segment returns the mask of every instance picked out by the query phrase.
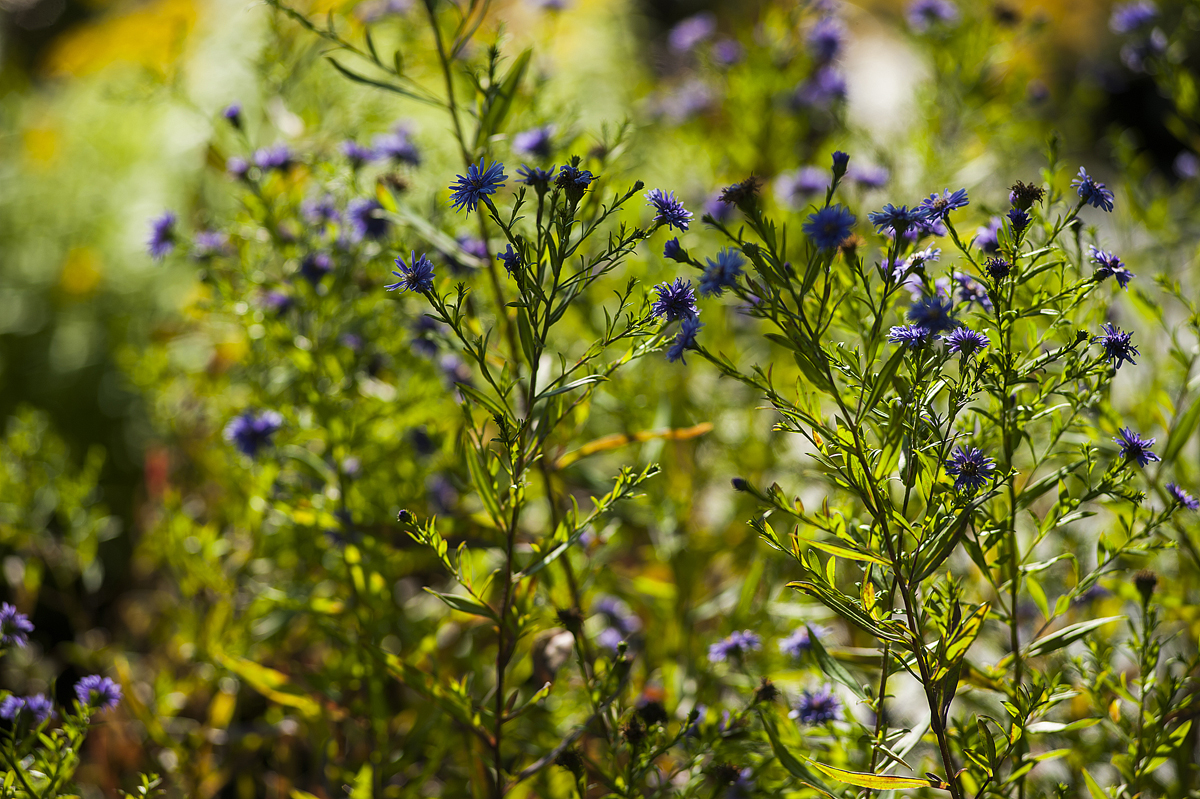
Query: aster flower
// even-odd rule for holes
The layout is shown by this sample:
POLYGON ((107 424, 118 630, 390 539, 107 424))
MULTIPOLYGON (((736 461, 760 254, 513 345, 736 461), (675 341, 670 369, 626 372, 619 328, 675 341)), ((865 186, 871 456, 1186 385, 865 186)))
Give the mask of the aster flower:
POLYGON ((994 460, 985 456, 981 450, 975 447, 964 448, 960 446, 955 451, 945 465, 947 474, 957 477, 954 484, 955 490, 964 493, 973 494, 986 485, 995 469, 994 460))
POLYGON ((155 260, 161 260, 175 248, 177 235, 175 229, 177 221, 176 215, 172 211, 167 211, 151 221, 151 233, 147 245, 149 253, 155 260))
POLYGON ((889 170, 881 166, 865 165, 867 166, 857 166, 850 170, 850 178, 860 187, 866 189, 877 189, 885 186, 890 178, 889 170))
POLYGON ((1110 30, 1117 34, 1127 34, 1150 25, 1157 17, 1159 12, 1155 4, 1147 0, 1135 0, 1131 2, 1122 3, 1113 7, 1109 23, 1110 30))
POLYGON ((990 341, 985 334, 971 330, 965 327, 958 327, 944 337, 949 353, 956 354, 969 357, 976 354, 989 346, 990 341))
POLYGON ((559 171, 556 183, 560 188, 569 189, 574 188, 582 190, 588 188, 596 178, 590 171, 580 169, 574 165, 564 165, 559 171))
POLYGON ((99 675, 88 675, 77 682, 74 689, 78 700, 82 706, 104 710, 115 708, 120 702, 122 698, 122 692, 120 686, 110 679, 99 675))
POLYGON ((932 336, 931 331, 927 328, 917 325, 904 325, 902 326, 894 326, 889 330, 888 338, 891 343, 898 344, 910 349, 917 349, 928 343, 932 336))
POLYGON ((910 28, 919 33, 923 33, 938 25, 951 25, 957 22, 959 16, 959 12, 956 5, 948 0, 916 0, 907 7, 906 15, 910 28))
POLYGON ((839 179, 845 175, 847 171, 850 158, 848 154, 842 151, 835 151, 832 155, 832 171, 835 179, 839 179))
POLYGON ((247 179, 250 166, 249 162, 243 157, 233 156, 227 159, 226 166, 226 171, 232 176, 239 179, 247 179))
POLYGON ((1200 510, 1200 501, 1175 483, 1167 483, 1166 488, 1167 492, 1176 502, 1189 510, 1200 510))
POLYGON ((1161 459, 1149 449, 1155 444, 1156 438, 1142 439, 1139 435, 1127 427, 1121 429, 1118 436, 1113 439, 1120 446, 1120 455, 1123 459, 1136 461, 1138 465, 1143 467, 1152 461, 1160 461, 1161 459))
POLYGON ((277 315, 282 315, 292 308, 294 301, 292 297, 288 294, 277 290, 273 290, 265 293, 262 297, 262 302, 264 307, 271 310, 277 315))
POLYGON ((816 23, 807 36, 807 43, 808 49, 814 60, 821 64, 834 60, 840 52, 843 46, 845 30, 841 23, 834 17, 824 17, 816 23))
POLYGON ((328 193, 306 201, 301 205, 301 213, 310 224, 318 226, 337 221, 339 216, 333 196, 328 193))
POLYGON ((729 67, 741 61, 744 56, 744 50, 741 44, 734 39, 727 38, 718 41, 713 45, 712 52, 713 59, 722 67, 729 67))
POLYGON ((999 252, 999 233, 1002 227, 1002 220, 998 217, 992 217, 986 225, 977 229, 974 245, 985 253, 992 254, 999 252))
POLYGON ((710 645, 708 653, 708 658, 711 663, 723 662, 732 658, 737 659, 750 652, 761 649, 761 640, 759 636, 751 631, 745 630, 740 632, 736 631, 721 641, 710 645))
POLYGON ((25 706, 25 699, 14 695, 11 695, 4 698, 0 703, 0 718, 16 723, 18 717, 25 706))
POLYGON ((1194 153, 1186 151, 1182 151, 1176 157, 1173 163, 1173 170, 1176 176, 1184 180, 1189 180, 1200 176, 1200 159, 1194 153))
POLYGON ((925 219, 929 221, 945 221, 948 217, 949 212, 965 207, 969 204, 967 190, 963 188, 953 192, 947 188, 941 195, 935 192, 920 203, 916 210, 924 211, 925 219))
POLYGON ((513 135, 512 146, 514 151, 520 154, 542 158, 549 158, 553 151, 553 135, 554 129, 552 125, 545 125, 513 135))
POLYGON ((373 150, 379 158, 418 167, 421 161, 420 152, 409 136, 407 129, 403 128, 398 128, 391 133, 376 136, 372 142, 373 150))
POLYGON ((868 213, 868 219, 876 228, 878 232, 891 231, 895 234, 901 234, 919 222, 927 220, 927 211, 919 207, 915 207, 911 210, 906 206, 897 207, 888 202, 880 211, 868 213))
POLYGON ((673 121, 680 122, 711 109, 716 99, 713 89, 701 78, 695 77, 685 81, 660 99, 659 111, 673 121))
POLYGON ((1003 258, 999 257, 991 257, 985 263, 985 270, 992 279, 998 282, 1007 276, 1011 271, 1011 264, 1003 258))
POLYGON ((1109 277, 1114 277, 1122 289, 1126 289, 1129 282, 1135 275, 1126 268, 1119 257, 1110 252, 1100 250, 1094 246, 1089 245, 1091 253, 1090 261, 1098 266, 1094 273, 1097 280, 1103 280, 1109 277))
POLYGON ((0 605, 0 646, 8 646, 25 647, 28 643, 28 634, 34 630, 34 626, 25 614, 19 612, 12 604, 5 602, 0 605))
POLYGON ((329 254, 322 252, 314 252, 308 254, 301 260, 298 273, 314 287, 320 284, 323 279, 333 268, 333 263, 329 254))
POLYGON ((818 630, 811 629, 807 626, 803 626, 796 629, 788 636, 777 643, 781 653, 794 659, 798 659, 811 650, 814 636, 819 638, 818 630))
POLYGON ((993 304, 986 290, 981 284, 968 274, 956 271, 953 276, 958 285, 957 297, 960 302, 966 302, 969 308, 972 303, 978 302, 985 310, 990 312, 993 308, 993 304))
POLYGON ((831 685, 825 685, 814 691, 804 690, 790 713, 789 717, 802 724, 819 724, 839 720, 842 716, 842 704, 834 692, 831 685))
POLYGON ((1096 182, 1087 173, 1084 167, 1080 167, 1078 175, 1072 182, 1071 186, 1077 190, 1078 196, 1087 204, 1111 213, 1114 206, 1114 198, 1112 192, 1107 189, 1103 183, 1096 182))
POLYGON ((193 241, 193 257, 200 260, 208 259, 220 255, 229 254, 229 238, 225 233, 218 231, 199 231, 193 241))
POLYGON ((294 157, 290 149, 284 144, 278 144, 273 146, 257 149, 254 155, 254 163, 262 172, 277 171, 285 171, 293 165, 294 157))
MULTIPOLYGON (((456 237, 457 246, 467 255, 472 256, 482 262, 486 263, 490 256, 488 244, 478 237, 467 235, 460 235, 456 237)), ((454 274, 464 274, 470 269, 470 264, 459 259, 454 253, 446 255, 447 264, 454 274)))
POLYGON ((227 424, 223 433, 225 439, 235 445, 240 452, 253 458, 260 448, 271 445, 271 438, 282 426, 283 418, 279 413, 269 410, 258 412, 247 410, 227 424))
POLYGON ((756 198, 762 183, 761 179, 752 175, 746 179, 724 188, 721 192, 720 201, 726 204, 731 204, 740 206, 756 198))
POLYGON ((686 18, 675 25, 668 34, 668 43, 671 49, 677 53, 687 53, 692 51, 701 43, 712 37, 717 29, 717 21, 714 14, 707 12, 702 12, 686 18))
POLYGON ((424 254, 420 258, 416 256, 415 251, 410 251, 410 263, 406 263, 398 257, 394 262, 401 271, 393 271, 393 275, 398 277, 400 281, 384 286, 387 291, 399 290, 425 294, 433 289, 434 273, 434 267, 424 254))
POLYGON ((802 225, 802 229, 819 249, 833 249, 839 247, 850 235, 853 227, 857 220, 854 214, 847 208, 839 204, 823 208, 808 216, 806 222, 802 225))
POLYGON ((667 359, 671 362, 681 361, 686 365, 684 358, 684 352, 695 347, 697 334, 704 325, 699 321, 698 317, 691 317, 683 320, 674 340, 667 351, 667 359))
POLYGON ((607 626, 597 637, 597 644, 615 653, 621 641, 625 641, 641 630, 642 624, 640 619, 625 602, 615 597, 604 596, 597 599, 593 605, 593 613, 602 617, 607 626))
POLYGON ((347 140, 341 143, 340 149, 350 163, 353 169, 358 169, 365 164, 375 160, 377 155, 375 151, 353 140, 347 140))
POLYGON ((953 303, 950 298, 942 296, 924 297, 913 304, 907 312, 908 319, 917 325, 935 334, 953 329, 959 324, 953 317, 953 303))
POLYGON ((664 248, 663 257, 681 263, 686 263, 688 257, 686 252, 680 244, 678 238, 672 238, 665 243, 664 248))
POLYGON ((644 195, 649 205, 653 206, 657 213, 653 221, 684 231, 688 230, 688 224, 693 214, 685 209, 682 202, 675 197, 674 192, 667 193, 659 189, 653 189, 644 195))
POLYGON ((845 99, 847 92, 845 77, 833 65, 825 65, 816 70, 811 76, 797 87, 793 95, 793 104, 798 108, 826 108, 835 102, 845 99))
POLYGON ((1024 210, 1017 208, 1012 208, 1006 214, 1015 233, 1019 235, 1027 228, 1031 221, 1030 215, 1024 210))
POLYGON ((497 257, 501 260, 509 276, 512 277, 519 268, 521 264, 521 258, 519 253, 513 250, 511 243, 507 245, 506 251, 496 253, 497 257))
POLYGON ((652 304, 651 309, 653 315, 668 323, 677 320, 695 318, 699 313, 696 303, 696 297, 690 281, 686 281, 682 278, 676 278, 673 282, 660 284, 655 287, 658 297, 652 304))
POLYGON ((25 698, 24 703, 24 711, 33 716, 35 724, 41 724, 56 715, 53 709, 53 704, 51 699, 45 695, 39 693, 25 698))
POLYGON ((453 209, 458 210, 465 208, 468 212, 473 212, 484 197, 495 193, 497 189, 503 186, 506 179, 503 164, 497 161, 486 167, 482 156, 478 165, 472 164, 468 167, 466 176, 456 174, 456 181, 449 187, 452 193, 453 209))
POLYGON ((781 203, 796 206, 801 205, 811 197, 826 190, 829 184, 829 176, 825 170, 814 166, 807 166, 796 170, 780 173, 776 179, 774 185, 775 194, 781 203))
POLYGON ((906 271, 918 268, 928 263, 939 261, 942 252, 941 248, 930 247, 923 250, 919 251, 913 253, 898 266, 906 271))
POLYGON ((360 198, 350 202, 347 208, 347 215, 355 240, 369 239, 376 240, 384 238, 390 230, 391 223, 381 214, 383 207, 377 200, 360 198))
POLYGON ((530 167, 527 165, 523 165, 517 170, 518 182, 533 187, 540 194, 546 191, 554 177, 556 167, 552 166, 548 169, 544 169, 536 167, 530 167))
POLYGON ((1128 362, 1137 365, 1132 356, 1141 354, 1137 348, 1131 344, 1132 333, 1127 333, 1107 322, 1102 327, 1104 334, 1093 338, 1092 343, 1100 343, 1104 350, 1104 357, 1113 365, 1114 369, 1119 369, 1123 362, 1128 362))
POLYGON ((741 254, 733 248, 727 248, 718 252, 716 260, 706 259, 706 267, 699 282, 699 289, 702 296, 720 296, 725 288, 737 286, 737 279, 741 276, 745 262, 741 254))
POLYGON ((715 221, 723 224, 732 218, 734 211, 733 207, 721 201, 721 191, 717 191, 710 195, 704 204, 704 213, 715 221))
POLYGON ((235 128, 241 129, 242 125, 242 108, 241 104, 237 102, 233 102, 224 108, 222 112, 222 117, 231 125, 235 128))

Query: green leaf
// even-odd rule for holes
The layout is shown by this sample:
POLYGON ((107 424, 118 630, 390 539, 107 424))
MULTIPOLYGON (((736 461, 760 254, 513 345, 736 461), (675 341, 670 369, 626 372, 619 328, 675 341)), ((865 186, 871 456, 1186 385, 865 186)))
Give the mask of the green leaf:
POLYGON ((468 470, 473 484, 476 488, 480 499, 483 503, 494 523, 499 527, 504 523, 492 476, 485 467, 477 451, 468 440, 463 448, 468 470))
POLYGON ((848 688, 860 699, 867 699, 860 684, 856 682, 847 670, 833 657, 827 651, 812 628, 808 627, 811 650, 816 659, 821 670, 825 675, 848 688))
POLYGON ((1192 400, 1191 406, 1177 420, 1170 432, 1163 453, 1162 458, 1165 463, 1173 462, 1183 447, 1191 437, 1200 423, 1200 395, 1192 400))
POLYGON ((528 67, 532 53, 532 48, 526 48, 516 59, 501 82, 498 92, 489 104, 481 123, 481 137, 489 136, 497 132, 511 108, 518 87, 528 67))
POLYGON ((1090 632, 1104 625, 1124 618, 1124 616, 1111 616, 1079 623, 1064 628, 1041 638, 1029 645, 1025 653, 1025 657, 1035 657, 1047 654, 1067 646, 1074 642, 1083 638, 1090 632))
POLYGON ((1093 799, 1108 799, 1107 795, 1088 771, 1084 768, 1083 773, 1088 791, 1093 799))
POLYGON ((426 586, 424 590, 436 596, 452 609, 473 615, 486 617, 498 621, 498 617, 492 609, 472 598, 454 594, 449 594, 438 592, 426 586))
POLYGON ((883 790, 896 790, 900 789, 938 787, 928 779, 901 777, 849 771, 826 765, 805 757, 805 761, 827 775, 842 782, 859 787, 883 790))
POLYGON ((807 544, 812 547, 836 556, 855 561, 874 563, 885 566, 890 566, 889 562, 879 557, 869 553, 851 549, 833 544, 814 540, 802 539, 807 544))
POLYGON ((773 719, 763 712, 760 707, 758 713, 771 744, 773 750, 781 765, 790 773, 799 779, 813 781, 821 784, 819 779, 794 755, 786 748, 781 739, 777 728, 773 719))
POLYGON ((859 410, 859 418, 870 412, 881 399, 890 386, 895 375, 904 358, 906 348, 900 347, 888 360, 876 377, 871 392, 859 410))
POLYGON ((312 718, 319 716, 322 710, 318 702, 302 692, 300 688, 291 684, 289 677, 283 673, 247 659, 218 654, 217 659, 221 664, 242 679, 264 697, 277 704, 293 708, 305 716, 312 718))
POLYGON ((349 799, 372 799, 372 793, 373 771, 370 764, 364 764, 355 777, 353 785, 349 793, 349 799))

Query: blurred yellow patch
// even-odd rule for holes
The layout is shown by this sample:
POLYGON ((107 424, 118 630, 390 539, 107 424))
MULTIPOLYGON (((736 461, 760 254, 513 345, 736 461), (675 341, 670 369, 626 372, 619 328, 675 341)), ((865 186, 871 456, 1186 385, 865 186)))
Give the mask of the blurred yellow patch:
POLYGON ((136 10, 100 19, 96 22, 83 25, 62 35, 50 50, 45 63, 46 70, 53 74, 85 75, 93 73, 115 62, 133 62, 162 72, 174 64, 183 50, 184 43, 196 22, 197 13, 194 0, 156 0, 136 10))
POLYGON ((244 339, 218 343, 214 349, 214 354, 209 366, 211 372, 223 372, 241 360, 248 351, 248 345, 244 339))
POLYGON ((22 137, 23 144, 26 156, 32 162, 39 165, 49 164, 57 154, 59 147, 59 134, 55 129, 47 127, 34 127, 25 130, 22 137))
POLYGON ((93 292, 99 284, 102 276, 102 265, 96 251, 86 247, 71 248, 64 261, 59 280, 59 287, 67 294, 78 296, 86 296, 93 292))

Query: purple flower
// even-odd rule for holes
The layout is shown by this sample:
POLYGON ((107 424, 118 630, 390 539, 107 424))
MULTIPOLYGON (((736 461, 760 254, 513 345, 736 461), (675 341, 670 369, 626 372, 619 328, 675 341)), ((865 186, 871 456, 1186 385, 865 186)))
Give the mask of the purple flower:
POLYGON ((307 201, 302 204, 301 211, 305 219, 314 226, 318 226, 337 221, 339 216, 333 196, 328 193, 321 196, 307 201))
POLYGON ((941 248, 931 247, 912 253, 902 264, 903 268, 907 271, 923 266, 928 263, 939 261, 942 252, 941 248))
POLYGON ((103 710, 115 708, 121 700, 122 696, 121 688, 111 679, 97 675, 89 675, 78 681, 75 686, 76 696, 82 706, 103 710))
POLYGON ((582 192, 587 189, 596 178, 590 171, 580 169, 576 166, 567 164, 561 167, 555 182, 558 187, 565 189, 569 192, 574 191, 582 192))
POLYGON ((699 321, 698 317, 691 317, 683 320, 673 342, 667 351, 667 359, 671 362, 681 361, 686 365, 683 358, 685 350, 695 348, 696 338, 699 331, 704 325, 699 321))
POLYGON ((716 98, 712 89, 701 78, 692 78, 685 81, 672 92, 662 99, 660 103, 661 112, 674 121, 681 122, 710 109, 714 104, 716 98))
POLYGON ((1149 25, 1158 17, 1158 10, 1156 5, 1148 0, 1133 0, 1135 1, 1120 4, 1113 7, 1109 25, 1110 29, 1117 34, 1127 34, 1149 25))
POLYGON ((360 198, 350 202, 347 208, 347 214, 355 240, 371 239, 376 240, 384 238, 390 230, 391 223, 381 213, 383 209, 382 205, 375 199, 360 198))
POLYGON ((1077 190, 1078 195, 1085 203, 1108 212, 1112 212, 1114 205, 1114 196, 1105 186, 1105 184, 1096 182, 1087 173, 1084 167, 1080 167, 1078 175, 1072 182, 1071 186, 1077 190))
POLYGON ((1132 333, 1126 333, 1107 322, 1102 327, 1104 334, 1093 338, 1092 342, 1101 344, 1104 350, 1104 356, 1116 370, 1126 361, 1132 364, 1137 365, 1132 356, 1141 354, 1137 348, 1131 344, 1132 333))
POLYGON ((34 630, 34 626, 25 614, 19 612, 12 604, 5 602, 0 605, 0 646, 12 646, 23 647, 28 644, 28 634, 34 630))
POLYGON ((1188 509, 1193 511, 1200 510, 1200 501, 1175 483, 1166 483, 1166 489, 1169 495, 1179 504, 1188 509))
POLYGON ((221 255, 229 254, 229 239, 225 233, 218 231, 199 231, 193 241, 193 257, 202 260, 221 255))
POLYGON ((251 410, 246 410, 227 424, 223 434, 225 439, 235 445, 240 452, 253 458, 260 448, 271 445, 271 437, 282 427, 283 417, 273 410, 266 410, 257 413, 251 410))
POLYGON ((863 189, 877 189, 883 187, 891 177, 888 170, 881 166, 857 166, 850 170, 850 178, 863 189))
POLYGON ((1129 428, 1125 427, 1121 429, 1118 436, 1113 439, 1120 447, 1120 455, 1123 459, 1136 461, 1142 468, 1152 461, 1161 461, 1159 457, 1150 450, 1156 440, 1155 438, 1143 439, 1129 428))
POLYGON ((918 223, 927 220, 927 213, 922 207, 915 207, 911 210, 906 206, 897 207, 888 202, 880 211, 868 213, 868 218, 880 234, 888 230, 897 235, 901 234, 918 223))
POLYGON ((834 693, 831 685, 825 685, 815 691, 804 690, 790 713, 789 717, 803 724, 819 724, 839 720, 842 716, 842 703, 834 693))
POLYGON ((0 703, 0 717, 11 722, 15 722, 25 705, 25 699, 14 695, 11 695, 4 698, 0 703))
POLYGON ((820 63, 826 63, 833 60, 840 53, 844 40, 845 29, 837 19, 832 17, 825 17, 818 21, 808 34, 807 41, 808 48, 814 60, 820 63))
POLYGON ((356 170, 365 164, 375 160, 376 156, 376 152, 370 148, 360 144, 353 140, 347 140, 341 143, 341 151, 351 164, 352 168, 356 170))
POLYGON ((255 165, 264 172, 273 171, 285 171, 293 165, 295 159, 289 148, 284 144, 279 144, 264 148, 255 151, 254 158, 255 165))
POLYGON ((1114 277, 1122 289, 1126 289, 1129 282, 1135 275, 1126 268, 1119 257, 1110 252, 1100 250, 1094 246, 1089 245, 1091 253, 1090 261, 1098 266, 1094 273, 1097 280, 1103 280, 1109 277, 1114 277))
POLYGON ((239 179, 246 179, 249 171, 250 165, 246 159, 237 156, 233 156, 227 159, 226 166, 227 172, 232 176, 239 179))
POLYGON ((948 0, 916 0, 908 6, 906 14, 909 25, 915 32, 922 33, 939 24, 952 25, 958 20, 959 14, 956 5, 948 0))
POLYGON ((606 649, 616 652, 619 643, 641 630, 642 625, 639 617, 633 612, 625 602, 615 597, 604 596, 597 599, 593 606, 593 613, 602 616, 608 626, 597 636, 597 642, 606 649))
POLYGON ((406 263, 398 257, 394 262, 401 271, 393 271, 393 275, 400 278, 398 282, 384 286, 386 290, 391 291, 397 290, 419 293, 427 293, 433 289, 434 273, 434 267, 424 254, 418 258, 415 254, 415 250, 410 252, 410 263, 406 263))
POLYGON ((512 142, 512 149, 519 154, 543 158, 549 158, 553 151, 553 138, 554 129, 552 125, 545 125, 514 135, 512 142))
POLYGON ((721 199, 723 192, 719 190, 709 196, 704 205, 704 210, 705 214, 713 218, 716 222, 725 223, 733 217, 734 210, 732 206, 723 202, 721 199))
POLYGON ((497 257, 502 261, 507 273, 512 278, 521 265, 521 257, 519 253, 514 251, 511 243, 507 245, 506 251, 496 253, 497 257))
POLYGON ((796 629, 787 637, 778 642, 780 652, 795 659, 799 659, 813 647, 813 637, 819 637, 817 630, 804 626, 796 629))
POLYGON ((533 187, 540 194, 544 192, 548 189, 550 183, 554 178, 555 167, 551 166, 548 170, 536 167, 531 167, 523 165, 517 170, 518 182, 533 187))
POLYGON ((419 150, 409 137, 407 129, 401 127, 396 129, 392 133, 376 136, 372 142, 374 152, 379 158, 418 167, 421 160, 419 150))
POLYGON ((645 194, 648 204, 654 206, 657 212, 654 221, 684 231, 688 230, 688 224, 693 214, 685 209, 681 201, 676 198, 673 192, 667 193, 659 189, 653 189, 645 194))
POLYGON ((904 325, 902 326, 894 326, 889 330, 888 338, 891 343, 898 344, 910 349, 917 349, 927 344, 933 335, 928 328, 917 325, 904 325))
POLYGON ((176 241, 176 232, 175 228, 177 221, 176 215, 172 211, 167 211, 151 221, 151 233, 147 245, 149 253, 155 260, 161 260, 174 249, 176 241))
POLYGON ((53 709, 53 704, 49 697, 43 694, 35 694, 24 699, 24 710, 33 716, 36 724, 40 724, 46 721, 56 714, 53 709))
POLYGON ((953 303, 951 298, 940 296, 934 297, 924 297, 911 305, 907 313, 908 319, 915 324, 935 334, 950 330, 959 324, 953 317, 953 303))
POLYGON ((453 206, 456 211, 465 208, 469 213, 475 211, 478 203, 504 185, 506 178, 503 164, 497 161, 486 167, 482 157, 478 165, 469 165, 466 176, 457 175, 455 183, 451 184, 453 206))
POLYGON ((819 249, 831 249, 839 247, 849 236, 857 218, 845 207, 839 204, 823 208, 808 216, 806 222, 802 225, 802 229, 819 249))
POLYGON ((832 155, 832 171, 835 178, 839 179, 845 175, 847 171, 850 157, 847 153, 840 151, 835 151, 832 155))
POLYGON ((286 313, 293 305, 293 298, 286 293, 272 289, 263 295, 262 300, 264 306, 279 315, 286 313))
POLYGON ((981 284, 968 274, 956 271, 953 276, 958 285, 957 299, 968 304, 968 308, 972 303, 977 302, 987 311, 993 310, 993 304, 986 290, 981 284))
POLYGON ((1154 28, 1149 35, 1138 40, 1127 43, 1121 49, 1120 53, 1122 61, 1130 70, 1137 72, 1146 72, 1146 62, 1165 53, 1169 45, 1169 41, 1165 33, 1160 28, 1154 28))
POLYGON ((920 203, 916 210, 923 211, 927 221, 945 221, 948 217, 949 212, 967 206, 969 202, 967 190, 963 188, 953 192, 947 188, 941 196, 935 192, 920 203))
POLYGON ((944 337, 950 353, 957 354, 968 357, 976 354, 991 344, 989 338, 982 333, 971 330, 965 327, 958 327, 944 337))
POLYGON ((978 228, 976 232, 975 245, 985 253, 999 253, 999 232, 1002 227, 1002 220, 998 217, 992 217, 986 226, 978 228))
POLYGON ((797 170, 781 173, 776 179, 774 188, 777 197, 781 202, 795 206, 800 205, 812 196, 825 191, 829 184, 829 177, 827 172, 819 167, 809 166, 797 170))
POLYGON ((717 21, 714 14, 707 12, 702 12, 684 19, 676 24, 668 34, 668 43, 671 49, 678 53, 687 53, 692 51, 696 46, 712 37, 717 30, 717 21))
POLYGON ((1018 235, 1027 228, 1031 221, 1030 215, 1024 210, 1016 208, 1012 208, 1006 214, 1014 232, 1018 235))
POLYGON ((992 279, 997 282, 1008 276, 1011 270, 1011 264, 1003 258, 999 257, 988 258, 985 264, 985 270, 992 279))
POLYGON ((676 278, 673 282, 660 284, 655 287, 658 297, 652 304, 651 309, 652 314, 668 323, 677 320, 695 318, 699 313, 696 302, 696 297, 690 281, 686 281, 682 278, 676 278))
POLYGON ((744 50, 741 44, 735 40, 726 38, 718 41, 714 44, 712 51, 713 58, 720 66, 727 67, 731 66, 741 61, 744 56, 744 50))
POLYGON ((1174 160, 1173 165, 1173 170, 1179 179, 1193 179, 1200 175, 1200 159, 1195 154, 1188 151, 1181 151, 1174 160))
POLYGON ((235 128, 240 129, 242 126, 242 108, 241 104, 237 102, 233 102, 222 110, 222 116, 235 128))
POLYGON ((799 108, 826 108, 836 101, 844 100, 847 92, 845 78, 831 65, 826 65, 821 67, 808 79, 799 85, 793 95, 793 103, 799 108))
POLYGON ((956 491, 972 494, 987 484, 995 467, 993 459, 984 456, 983 452, 975 447, 964 448, 960 446, 955 451, 947 462, 945 467, 948 474, 956 477, 954 487, 956 491))
POLYGON ((699 290, 702 296, 720 296, 725 288, 737 286, 737 279, 741 276, 745 260, 739 252, 732 248, 726 248, 718 252, 716 260, 706 259, 706 267, 699 282, 699 290))
POLYGON ((678 238, 673 238, 665 242, 663 256, 668 259, 682 263, 687 263, 687 254, 680 244, 678 238))
POLYGON ((710 645, 708 653, 708 658, 711 663, 723 662, 731 658, 737 659, 750 652, 761 649, 761 640, 758 635, 748 630, 738 632, 736 631, 721 641, 710 645))
POLYGON ((332 258, 326 253, 322 252, 308 253, 302 260, 298 270, 300 275, 315 287, 320 284, 323 279, 333 268, 332 258))

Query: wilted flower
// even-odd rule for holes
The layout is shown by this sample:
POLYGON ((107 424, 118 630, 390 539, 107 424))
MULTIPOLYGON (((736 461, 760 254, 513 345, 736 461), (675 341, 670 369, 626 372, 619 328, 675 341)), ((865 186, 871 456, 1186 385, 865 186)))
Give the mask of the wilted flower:
POLYGON ((1136 461, 1142 467, 1146 466, 1149 462, 1162 460, 1150 450, 1156 440, 1155 438, 1142 439, 1139 434, 1126 427, 1121 429, 1118 436, 1113 439, 1120 447, 1120 454, 1123 459, 1136 461))
POLYGON ((497 161, 485 168, 482 156, 478 165, 473 164, 469 165, 466 176, 457 175, 455 183, 451 184, 453 206, 456 211, 465 208, 469 213, 475 211, 478 203, 504 185, 506 178, 503 164, 497 161))
POLYGON ((279 430, 283 422, 281 414, 272 410, 265 410, 257 413, 251 410, 247 410, 228 423, 224 430, 224 438, 235 445, 243 454, 251 457, 255 456, 260 448, 270 445, 273 434, 279 430))
POLYGON ((963 448, 959 446, 946 463, 946 473, 956 477, 954 487, 956 491, 972 494, 987 484, 995 467, 993 458, 985 457, 981 449, 974 447, 963 448))

